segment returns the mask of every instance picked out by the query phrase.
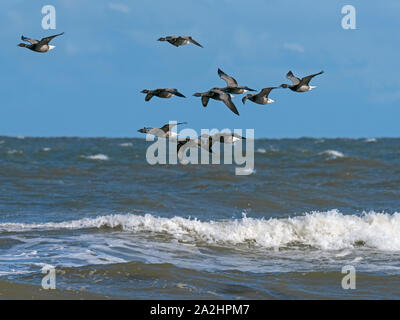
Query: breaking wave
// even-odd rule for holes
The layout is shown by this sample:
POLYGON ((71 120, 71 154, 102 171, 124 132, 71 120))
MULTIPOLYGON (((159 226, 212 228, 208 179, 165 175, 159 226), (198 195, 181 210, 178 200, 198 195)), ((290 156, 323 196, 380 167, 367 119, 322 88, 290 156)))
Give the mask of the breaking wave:
POLYGON ((85 156, 84 157, 85 159, 92 160, 96 160, 105 161, 109 160, 109 157, 107 155, 101 154, 95 154, 97 155, 85 156))
POLYGON ((344 157, 344 154, 341 152, 334 150, 327 150, 319 154, 322 155, 326 155, 330 157, 331 159, 342 158, 344 157))
POLYGON ((39 229, 75 229, 108 228, 119 228, 126 232, 165 234, 180 241, 191 242, 204 242, 215 245, 231 245, 250 244, 263 248, 277 248, 295 246, 309 246, 323 250, 337 250, 361 246, 386 251, 400 251, 400 213, 391 214, 371 212, 360 215, 345 215, 336 210, 325 212, 313 212, 291 218, 275 219, 261 219, 249 218, 244 215, 242 219, 236 219, 217 221, 203 221, 178 217, 170 218, 156 217, 149 214, 141 216, 131 214, 125 215, 110 215, 56 223, 27 224, 15 223, 0 223, 0 232, 20 232, 39 229))

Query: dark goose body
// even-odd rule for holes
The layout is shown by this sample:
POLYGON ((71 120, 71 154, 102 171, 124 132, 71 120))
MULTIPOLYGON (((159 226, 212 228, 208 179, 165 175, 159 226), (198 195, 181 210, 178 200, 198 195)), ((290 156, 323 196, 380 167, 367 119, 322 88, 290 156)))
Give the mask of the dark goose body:
POLYGON ((202 93, 195 93, 194 96, 201 97, 202 103, 205 108, 208 104, 210 98, 211 99, 224 102, 224 103, 231 111, 237 115, 239 115, 239 113, 230 96, 230 95, 223 91, 222 89, 218 88, 214 88, 210 90, 202 93))
POLYGON ((317 87, 314 86, 310 86, 309 83, 313 77, 320 75, 324 73, 324 71, 318 72, 320 73, 310 75, 305 77, 301 79, 295 77, 291 70, 289 71, 286 76, 288 79, 292 81, 293 85, 283 84, 280 86, 283 88, 288 88, 295 92, 307 92, 317 87))
POLYGON ((170 98, 175 95, 176 96, 184 98, 187 98, 176 89, 164 88, 166 89, 162 89, 148 90, 146 89, 141 91, 141 92, 146 94, 145 101, 150 101, 154 95, 160 98, 170 98))
POLYGON ((244 97, 243 97, 242 101, 244 105, 247 99, 257 104, 264 105, 269 104, 275 102, 274 100, 268 98, 269 95, 271 91, 277 88, 278 87, 271 87, 267 88, 263 88, 258 94, 249 94, 244 97))
POLYGON ((59 36, 64 34, 65 33, 61 33, 55 35, 43 38, 39 41, 39 40, 32 39, 27 37, 21 36, 21 40, 28 42, 29 44, 30 45, 23 43, 18 44, 19 47, 24 47, 33 51, 41 53, 44 53, 55 48, 56 47, 49 44, 52 39, 59 36))
POLYGON ((195 44, 195 45, 203 48, 203 46, 192 38, 191 36, 168 36, 166 37, 162 37, 157 40, 160 41, 166 41, 173 45, 177 47, 189 44, 190 43, 195 44))

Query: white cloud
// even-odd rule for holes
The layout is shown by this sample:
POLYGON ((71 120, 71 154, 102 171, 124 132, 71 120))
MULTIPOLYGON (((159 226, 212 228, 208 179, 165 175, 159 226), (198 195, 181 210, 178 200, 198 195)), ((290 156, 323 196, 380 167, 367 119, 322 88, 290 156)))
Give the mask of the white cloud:
POLYGON ((121 3, 109 3, 109 8, 116 11, 127 14, 128 13, 130 12, 130 8, 126 5, 121 3))
POLYGON ((284 48, 289 50, 301 53, 304 53, 305 50, 304 47, 299 44, 295 43, 285 43, 284 46, 284 48))

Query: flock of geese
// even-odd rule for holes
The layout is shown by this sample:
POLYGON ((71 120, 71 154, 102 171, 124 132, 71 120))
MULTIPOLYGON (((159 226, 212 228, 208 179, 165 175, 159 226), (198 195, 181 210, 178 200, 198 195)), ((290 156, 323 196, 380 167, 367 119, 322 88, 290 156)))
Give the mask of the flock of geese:
MULTIPOLYGON (((207 107, 210 99, 221 101, 235 114, 239 115, 237 108, 232 100, 233 95, 243 94, 249 92, 253 92, 257 91, 246 86, 239 86, 239 85, 235 78, 227 74, 220 69, 218 69, 218 74, 220 78, 226 82, 226 86, 222 88, 215 87, 205 92, 194 93, 194 96, 201 97, 201 100, 204 107, 207 107)), ((286 76, 292 83, 292 85, 283 84, 278 87, 270 87, 264 88, 258 93, 252 93, 248 94, 242 98, 242 103, 245 104, 247 99, 257 104, 264 105, 276 102, 268 97, 272 90, 280 88, 288 88, 296 92, 307 92, 317 87, 309 85, 312 78, 323 73, 323 71, 316 74, 313 74, 300 79, 300 78, 295 77, 291 70, 289 71, 286 76)), ((166 88, 157 88, 159 89, 150 90, 146 89, 141 92, 146 94, 145 101, 150 101, 152 97, 166 98, 170 98, 174 95, 183 98, 187 98, 176 89, 166 88)))
MULTIPOLYGON (((211 99, 223 102, 234 114, 239 115, 237 108, 232 100, 233 95, 238 95, 257 91, 246 86, 240 86, 235 78, 218 69, 218 74, 220 78, 226 82, 226 86, 221 88, 215 87, 207 91, 195 93, 192 96, 201 97, 202 106, 206 107, 211 99)), ((282 84, 277 87, 271 87, 263 88, 259 93, 250 93, 242 98, 243 105, 248 100, 260 105, 266 105, 276 102, 268 97, 272 90, 280 88, 288 88, 295 92, 307 92, 317 87, 310 85, 310 81, 316 76, 321 75, 324 71, 301 78, 296 77, 290 70, 285 77, 292 82, 292 85, 286 84, 282 84)), ((185 150, 191 147, 200 147, 212 153, 212 147, 215 142, 226 143, 232 143, 246 138, 240 136, 235 133, 220 133, 212 136, 203 135, 195 139, 186 138, 184 141, 178 141, 177 147, 178 151, 178 155, 182 156, 183 149, 185 150)), ((24 47, 35 52, 44 53, 56 48, 49 44, 51 40, 65 33, 62 33, 36 40, 22 36, 21 40, 28 43, 21 43, 17 45, 20 47, 24 47)), ((179 123, 175 124, 167 124, 160 128, 145 127, 137 132, 148 134, 152 134, 158 137, 167 138, 176 138, 179 136, 171 130, 176 126, 184 123, 179 123)), ((146 103, 154 97, 163 98, 170 98, 174 96, 187 98, 176 89, 166 88, 161 88, 152 90, 145 89, 140 92, 146 94, 145 99, 146 103)), ((165 41, 176 47, 179 47, 190 43, 202 48, 204 47, 190 36, 166 36, 158 39, 158 41, 165 41)))

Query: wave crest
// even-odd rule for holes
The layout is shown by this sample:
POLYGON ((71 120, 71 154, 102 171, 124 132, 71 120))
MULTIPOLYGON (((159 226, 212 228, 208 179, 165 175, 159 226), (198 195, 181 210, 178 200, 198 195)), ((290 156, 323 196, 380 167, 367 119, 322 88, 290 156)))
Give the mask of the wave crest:
POLYGON ((203 222, 196 219, 190 219, 178 217, 170 218, 155 217, 149 214, 139 216, 131 214, 125 215, 109 215, 57 223, 28 224, 8 223, 0 223, 0 230, 10 232, 16 232, 39 229, 77 229, 100 228, 106 227, 111 228, 116 228, 135 233, 146 232, 167 234, 179 240, 190 242, 205 242, 210 244, 229 245, 251 244, 259 247, 270 248, 288 247, 293 244, 313 247, 324 250, 336 250, 355 247, 360 245, 385 251, 395 251, 400 250, 400 213, 391 214, 370 212, 359 215, 344 215, 337 210, 332 210, 325 212, 314 212, 299 216, 279 219, 273 218, 267 220, 244 217, 240 219, 217 221, 209 221, 203 222))

